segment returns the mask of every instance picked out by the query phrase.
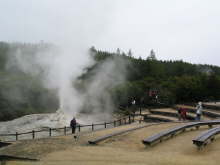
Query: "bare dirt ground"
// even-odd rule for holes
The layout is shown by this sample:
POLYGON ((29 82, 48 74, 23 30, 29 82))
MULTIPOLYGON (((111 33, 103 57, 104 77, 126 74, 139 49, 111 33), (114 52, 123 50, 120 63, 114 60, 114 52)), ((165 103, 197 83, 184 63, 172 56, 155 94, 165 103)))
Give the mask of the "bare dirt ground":
POLYGON ((170 139, 164 141, 152 147, 147 147, 141 143, 143 139, 161 131, 174 127, 183 123, 169 123, 147 127, 108 139, 94 146, 88 145, 87 141, 113 132, 139 126, 137 122, 135 124, 104 130, 94 132, 81 135, 77 141, 74 140, 72 136, 67 136, 43 139, 24 141, 17 142, 13 145, 0 149, 0 155, 4 154, 41 159, 37 162, 13 161, 6 162, 6 165, 61 165, 59 164, 66 165, 110 165, 152 165, 218 165, 220 161, 220 138, 218 138, 213 143, 206 146, 203 150, 199 151, 197 149, 192 143, 192 139, 199 135, 203 131, 209 128, 206 126, 202 127, 198 130, 187 131, 170 139))
MULTIPOLYGON (((14 143, 14 144, 7 147, 3 148, 0 149, 0 155, 8 155, 13 156, 24 157, 42 159, 46 154, 59 150, 64 150, 77 146, 83 146, 87 145, 88 140, 94 139, 94 138, 98 137, 103 136, 110 133, 135 127, 139 126, 141 125, 137 123, 134 123, 130 125, 126 125, 114 128, 97 131, 78 134, 78 138, 76 141, 73 137, 73 135, 56 137, 40 139, 32 140, 26 140, 15 142, 14 143)), ((144 123, 140 124, 142 125, 147 125, 144 123)))
POLYGON ((198 151, 192 143, 192 138, 198 135, 204 128, 198 131, 190 131, 182 134, 166 141, 153 147, 145 147, 141 142, 141 140, 151 135, 155 132, 159 132, 164 129, 175 126, 177 124, 171 124, 169 125, 166 124, 158 126, 154 126, 135 131, 134 132, 112 138, 94 147, 80 147, 74 148, 68 151, 60 152, 53 153, 48 155, 43 161, 52 163, 55 160, 60 160, 56 158, 61 154, 70 162, 72 161, 76 164, 131 164, 168 165, 174 165, 179 164, 183 165, 210 164, 217 165, 220 159, 218 155, 220 148, 220 142, 217 141, 210 145, 202 151, 198 151), (76 162, 73 160, 77 160, 76 162))

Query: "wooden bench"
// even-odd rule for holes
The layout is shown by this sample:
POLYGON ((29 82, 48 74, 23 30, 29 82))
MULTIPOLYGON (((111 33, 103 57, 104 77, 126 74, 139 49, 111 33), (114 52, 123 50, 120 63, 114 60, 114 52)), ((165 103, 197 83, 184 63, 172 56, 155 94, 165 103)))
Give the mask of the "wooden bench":
POLYGON ((169 119, 157 116, 151 116, 149 113, 148 115, 144 115, 144 121, 147 122, 170 122, 175 121, 170 119, 169 119))
POLYGON ((38 159, 30 158, 20 157, 14 156, 4 155, 0 155, 0 161, 8 161, 15 160, 30 161, 40 161, 38 159))
POLYGON ((201 133, 199 136, 192 140, 193 141, 193 145, 194 143, 198 148, 199 149, 200 149, 208 144, 208 143, 213 141, 214 139, 214 137, 215 135, 220 133, 220 127, 215 127, 217 128, 213 128, 201 133))
MULTIPOLYGON (((205 110, 203 110, 202 113, 202 115, 206 116, 213 119, 214 118, 219 118, 220 116, 220 114, 212 112, 205 110)), ((188 109, 186 108, 188 112, 195 113, 196 113, 196 110, 194 109, 188 109)))
MULTIPOLYGON (((220 118, 220 114, 216 112, 216 113, 212 111, 209 109, 203 109, 202 111, 202 115, 205 116, 206 116, 213 119, 216 118, 220 118)), ((192 107, 186 107, 188 106, 185 107, 183 106, 187 111, 188 112, 196 114, 196 108, 192 107)), ((181 106, 176 106, 174 107, 176 110, 180 107, 182 106, 180 105, 181 106)))
POLYGON ((3 147, 10 145, 12 143, 2 142, 0 140, 0 148, 3 147))
POLYGON ((211 110, 220 112, 220 106, 218 105, 212 105, 204 103, 203 102, 203 107, 211 110))
POLYGON ((212 127, 212 125, 215 125, 220 124, 220 120, 214 120, 212 121, 195 122, 188 123, 180 126, 179 126, 166 130, 151 136, 143 140, 142 141, 143 144, 148 145, 149 145, 149 146, 154 144, 158 142, 161 142, 164 138, 170 136, 168 137, 173 137, 175 135, 179 132, 183 132, 188 128, 196 127, 198 129, 200 126, 207 125, 210 127, 212 127))
POLYGON ((154 124, 147 124, 149 125, 139 126, 137 127, 124 130, 115 132, 110 134, 105 135, 97 138, 93 140, 89 140, 88 143, 91 144, 96 144, 107 139, 112 137, 115 136, 119 135, 132 131, 146 127, 148 127, 152 125, 156 125, 154 124))
MULTIPOLYGON (((160 115, 169 116, 173 117, 178 118, 178 114, 176 110, 176 112, 165 112, 161 110, 162 111, 157 111, 151 110, 149 111, 153 114, 157 114, 160 115)), ((187 114, 186 119, 189 120, 195 120, 195 117, 191 116, 192 115, 187 114)))
POLYGON ((218 113, 208 111, 205 110, 201 112, 206 116, 210 117, 211 118, 220 118, 220 114, 218 113))

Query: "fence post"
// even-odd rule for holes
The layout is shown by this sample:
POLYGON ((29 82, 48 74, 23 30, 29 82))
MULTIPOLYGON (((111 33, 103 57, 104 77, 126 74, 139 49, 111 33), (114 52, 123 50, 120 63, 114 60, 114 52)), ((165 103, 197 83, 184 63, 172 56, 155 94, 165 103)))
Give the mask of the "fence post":
POLYGON ((114 121, 114 127, 116 127, 116 121, 114 121))
POLYGON ((142 110, 140 105, 140 116, 142 114, 142 110))
POLYGON ((104 123, 105 129, 107 127, 106 122, 104 123))
POLYGON ((64 128, 64 135, 66 135, 66 125, 64 128))
POLYGON ((92 122, 92 132, 94 129, 94 124, 92 122))
POLYGON ((52 130, 53 129, 49 128, 49 136, 51 137, 52 130))
POLYGON ((16 132, 16 142, 18 139, 18 132, 16 132))
POLYGON ((126 118, 124 118, 124 124, 126 124, 126 118))
POLYGON ((79 133, 80 132, 81 126, 79 124, 78 129, 79 133))
POLYGON ((131 124, 131 118, 129 114, 129 124, 131 124))
POLYGON ((134 121, 135 116, 133 114, 133 123, 134 121))
POLYGON ((35 131, 33 129, 32 134, 33 140, 35 137, 35 131))
POLYGON ((119 121, 119 125, 121 125, 121 118, 119 121))

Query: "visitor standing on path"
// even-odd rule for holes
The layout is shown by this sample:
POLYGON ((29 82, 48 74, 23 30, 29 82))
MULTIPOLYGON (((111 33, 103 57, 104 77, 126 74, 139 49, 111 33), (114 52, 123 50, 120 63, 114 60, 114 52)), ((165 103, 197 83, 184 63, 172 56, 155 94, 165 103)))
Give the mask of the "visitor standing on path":
POLYGON ((178 120, 181 121, 182 119, 184 122, 187 118, 187 113, 186 115, 187 111, 186 108, 182 107, 179 107, 178 110, 178 120))
POLYGON ((198 102, 198 105, 196 107, 196 121, 200 121, 201 120, 202 110, 203 109, 202 106, 202 102, 198 102))
POLYGON ((136 111, 136 100, 134 98, 132 102, 131 101, 132 107, 132 111, 134 115, 136 111))
POLYGON ((75 134, 76 126, 77 123, 75 118, 74 116, 70 123, 70 127, 72 128, 72 134, 75 134))
POLYGON ((187 111, 186 113, 186 108, 182 108, 181 111, 181 118, 185 121, 187 117, 187 113, 186 115, 187 111))

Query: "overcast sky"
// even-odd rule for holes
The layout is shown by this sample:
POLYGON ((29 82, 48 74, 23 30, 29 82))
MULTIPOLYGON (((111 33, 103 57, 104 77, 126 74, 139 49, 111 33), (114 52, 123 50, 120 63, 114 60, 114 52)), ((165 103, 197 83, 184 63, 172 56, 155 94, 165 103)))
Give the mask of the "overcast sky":
POLYGON ((0 40, 12 42, 16 41, 27 42, 38 42, 41 40, 58 44, 67 44, 81 47, 85 49, 94 45, 96 48, 111 51, 115 51, 118 47, 127 52, 131 48, 136 57, 142 56, 144 59, 148 56, 151 49, 155 50, 157 58, 162 60, 177 59, 182 59, 187 62, 220 65, 220 45, 220 0, 123 0, 0 0, 0 40))

